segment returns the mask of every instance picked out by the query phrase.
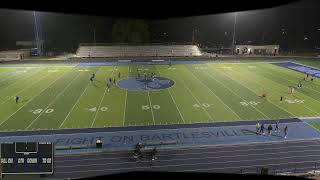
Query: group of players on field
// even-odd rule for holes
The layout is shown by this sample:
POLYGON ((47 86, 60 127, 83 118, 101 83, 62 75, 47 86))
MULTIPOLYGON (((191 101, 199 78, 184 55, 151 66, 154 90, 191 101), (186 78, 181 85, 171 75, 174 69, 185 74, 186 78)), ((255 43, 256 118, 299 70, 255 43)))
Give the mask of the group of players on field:
MULTIPOLYGON (((265 135, 264 128, 265 130, 265 126, 263 122, 262 123, 258 122, 256 125, 256 134, 263 135, 265 135)), ((268 134, 270 137, 273 129, 272 124, 269 124, 269 125, 267 128, 268 134)), ((277 121, 275 125, 274 133, 275 132, 280 132, 279 125, 279 121, 277 121)), ((284 131, 284 138, 287 138, 288 132, 288 126, 285 126, 284 131)))
MULTIPOLYGON (((301 88, 303 87, 302 82, 303 81, 307 81, 309 77, 309 74, 306 74, 306 77, 302 78, 304 79, 298 82, 297 88, 301 88)), ((293 94, 295 89, 294 86, 289 86, 290 92, 290 94, 293 94)), ((264 91, 261 95, 261 97, 266 97, 267 95, 266 91, 265 93, 264 91)), ((284 98, 283 96, 280 96, 280 101, 282 102, 284 98)), ((314 81, 314 77, 311 77, 310 80, 312 82, 314 81)))
MULTIPOLYGON (((116 84, 116 80, 114 77, 113 79, 110 77, 109 77, 106 82, 106 84, 108 92, 109 92, 110 87, 111 89, 112 84, 116 85, 114 84, 116 84)), ((94 72, 90 78, 90 80, 92 83, 95 79, 95 74, 94 72)), ((120 80, 121 75, 120 71, 119 73, 118 71, 118 77, 120 80)))
MULTIPOLYGON (((143 77, 145 81, 146 80, 154 80, 156 76, 156 74, 152 72, 150 73, 144 70, 143 72, 140 72, 140 70, 137 70, 136 78, 140 78, 143 77)), ((108 93, 113 83, 115 86, 116 82, 116 79, 114 78, 109 77, 106 82, 108 93)), ((289 86, 290 90, 290 94, 293 94, 295 89, 293 86, 289 86)), ((302 80, 298 82, 297 88, 301 88, 303 87, 302 82, 302 80)), ((94 72, 90 78, 90 80, 92 83, 95 79, 95 74, 94 72)), ((20 97, 18 96, 16 96, 15 99, 16 104, 18 104, 20 97)), ((303 81, 307 81, 309 77, 309 74, 306 74, 306 77, 303 78, 303 81)), ((265 92, 263 93, 262 93, 261 97, 266 97, 267 95, 267 93, 265 92)), ((280 100, 281 102, 285 99, 284 98, 283 96, 280 96, 280 100)), ((118 77, 120 80, 121 75, 120 71, 119 73, 118 71, 118 77)), ((313 82, 314 80, 313 76, 312 78, 311 76, 310 81, 313 82)), ((171 62, 170 61, 169 66, 171 66, 171 62)))

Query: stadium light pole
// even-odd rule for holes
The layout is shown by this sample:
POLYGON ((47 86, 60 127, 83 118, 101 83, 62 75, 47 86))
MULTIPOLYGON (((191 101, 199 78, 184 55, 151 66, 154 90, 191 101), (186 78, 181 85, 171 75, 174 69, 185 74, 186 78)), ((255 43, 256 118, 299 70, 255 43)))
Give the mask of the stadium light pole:
POLYGON ((36 15, 36 11, 33 11, 34 20, 35 28, 35 38, 37 47, 38 55, 40 55, 41 57, 42 53, 42 49, 41 34, 40 20, 37 14, 36 15))
POLYGON ((237 16, 237 12, 235 12, 234 19, 233 34, 232 49, 233 53, 231 54, 235 54, 235 41, 236 27, 237 16))

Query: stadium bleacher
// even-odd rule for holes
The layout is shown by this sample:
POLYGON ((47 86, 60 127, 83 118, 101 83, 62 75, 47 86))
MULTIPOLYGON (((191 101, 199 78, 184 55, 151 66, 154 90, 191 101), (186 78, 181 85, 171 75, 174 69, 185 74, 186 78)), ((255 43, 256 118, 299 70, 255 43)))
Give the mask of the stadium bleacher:
POLYGON ((118 57, 192 57, 201 56, 202 54, 199 48, 195 45, 161 45, 139 46, 126 46, 98 45, 92 46, 80 45, 75 56, 80 58, 95 57, 99 58, 118 57))
POLYGON ((9 61, 20 60, 30 56, 30 52, 25 50, 13 50, 9 51, 0 51, 0 61, 9 61))

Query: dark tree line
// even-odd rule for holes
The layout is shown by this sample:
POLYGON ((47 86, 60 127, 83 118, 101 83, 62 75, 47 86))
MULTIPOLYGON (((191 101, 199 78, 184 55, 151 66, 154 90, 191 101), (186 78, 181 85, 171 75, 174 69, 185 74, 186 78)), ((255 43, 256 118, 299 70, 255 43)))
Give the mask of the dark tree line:
POLYGON ((133 43, 137 44, 144 43, 149 43, 150 41, 150 36, 149 27, 147 23, 143 20, 129 19, 117 19, 113 25, 112 34, 112 38, 113 42, 120 43, 133 43))

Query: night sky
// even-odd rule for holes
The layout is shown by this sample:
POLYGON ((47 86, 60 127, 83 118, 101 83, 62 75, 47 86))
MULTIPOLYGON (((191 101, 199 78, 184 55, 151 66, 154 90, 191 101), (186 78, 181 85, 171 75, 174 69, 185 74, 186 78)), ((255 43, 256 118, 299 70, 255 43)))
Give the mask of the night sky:
MULTIPOLYGON (((236 34, 236 44, 244 43, 263 44, 279 44, 285 48, 290 49, 300 49, 313 48, 320 45, 320 0, 304 0, 300 2, 270 9, 243 12, 239 12, 237 17, 236 34), (281 29, 285 29, 285 35, 282 35, 281 29)), ((114 20, 109 18, 90 16, 61 14, 41 12, 39 14, 41 19, 43 35, 44 40, 50 43, 52 47, 67 50, 74 50, 82 42, 93 42, 93 29, 96 28, 96 42, 111 42, 112 25, 114 20)), ((230 46, 232 42, 232 38, 234 18, 234 13, 228 13, 224 14, 212 15, 197 17, 181 18, 164 20, 148 21, 150 30, 154 37, 165 32, 169 35, 161 41, 178 42, 191 42, 192 32, 195 28, 199 29, 200 41, 204 44, 208 44, 222 46, 230 46)), ((15 48, 16 41, 23 40, 34 40, 34 25, 33 12, 29 11, 22 11, 6 10, 0 9, 0 49, 15 48)), ((153 41, 158 40, 153 37, 153 41)))

